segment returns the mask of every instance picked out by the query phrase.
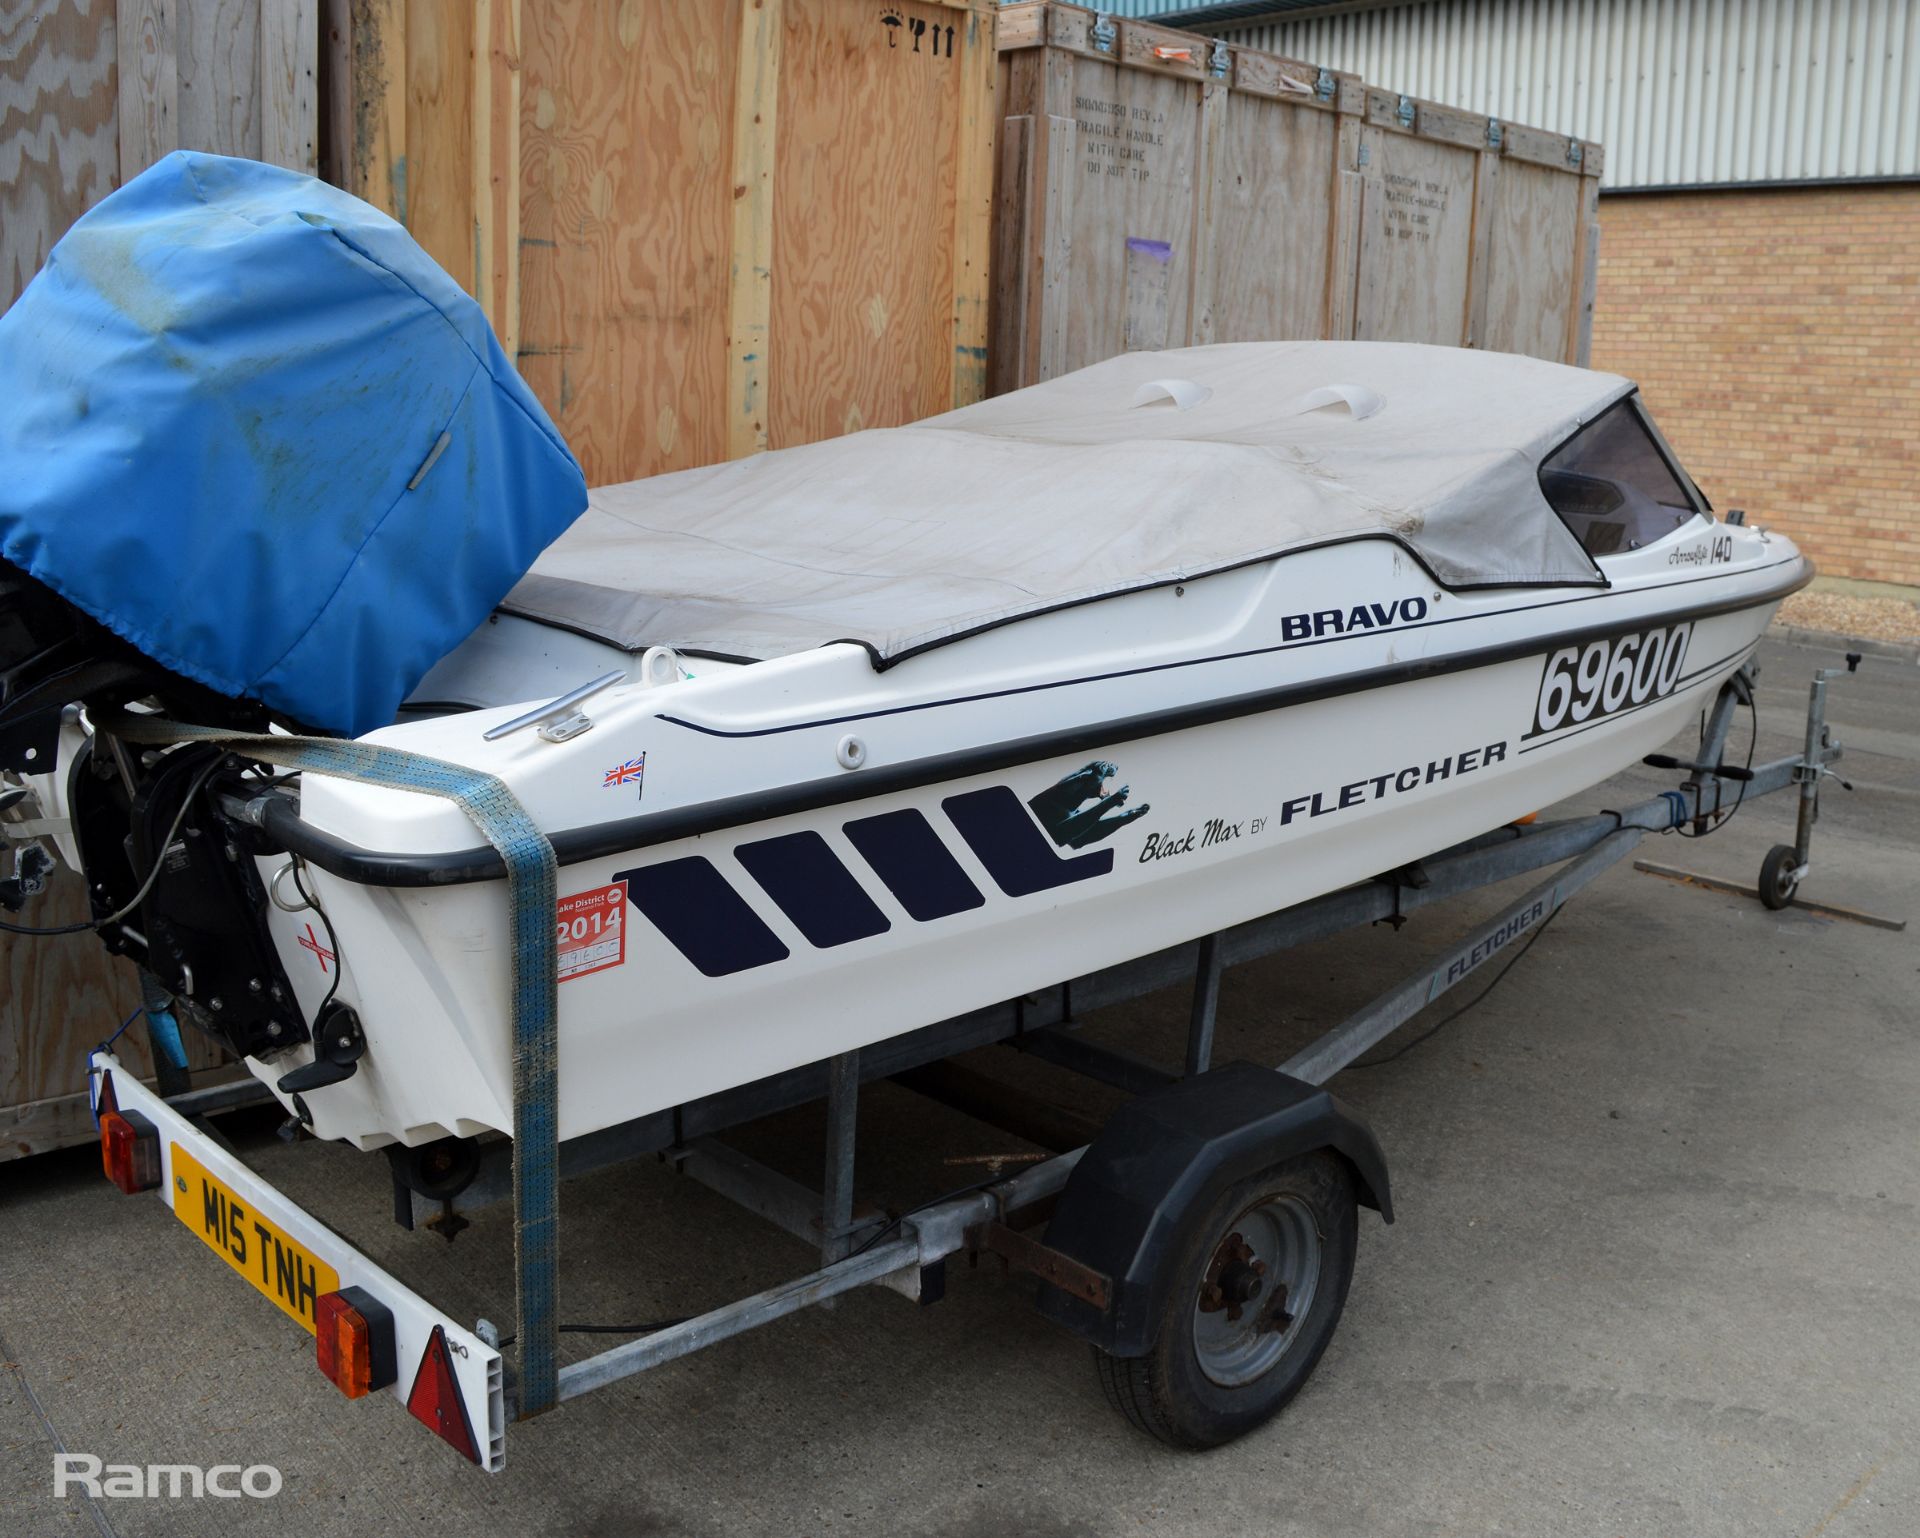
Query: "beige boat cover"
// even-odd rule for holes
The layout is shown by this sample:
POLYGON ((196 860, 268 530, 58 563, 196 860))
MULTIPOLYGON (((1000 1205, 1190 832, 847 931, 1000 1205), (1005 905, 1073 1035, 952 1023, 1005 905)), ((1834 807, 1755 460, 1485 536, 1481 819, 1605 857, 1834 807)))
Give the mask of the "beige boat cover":
POLYGON ((1446 587, 1603 583, 1596 566, 1541 495, 1540 460, 1633 387, 1623 378, 1524 357, 1425 345, 1311 341, 1237 344, 1120 356, 1055 380, 926 420, 592 491, 587 512, 543 553, 502 608, 636 650, 658 644, 708 655, 760 660, 844 639, 864 643, 881 666, 921 649, 1041 612, 1205 574, 1356 536, 1398 540, 1446 587))

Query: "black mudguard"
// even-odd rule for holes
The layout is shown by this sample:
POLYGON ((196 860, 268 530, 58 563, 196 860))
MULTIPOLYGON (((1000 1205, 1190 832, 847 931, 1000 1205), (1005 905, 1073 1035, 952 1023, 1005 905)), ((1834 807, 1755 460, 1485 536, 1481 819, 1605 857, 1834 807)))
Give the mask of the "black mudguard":
POLYGON ((1112 1303, 1104 1312, 1043 1282, 1038 1303, 1042 1313, 1111 1354, 1123 1357, 1145 1355, 1188 1226, 1230 1185, 1288 1159, 1325 1148, 1339 1153, 1353 1168, 1359 1201, 1393 1221, 1385 1156, 1365 1122, 1326 1090, 1252 1063, 1234 1062, 1141 1096, 1114 1115, 1072 1172, 1047 1231, 1046 1244, 1110 1279, 1112 1303))

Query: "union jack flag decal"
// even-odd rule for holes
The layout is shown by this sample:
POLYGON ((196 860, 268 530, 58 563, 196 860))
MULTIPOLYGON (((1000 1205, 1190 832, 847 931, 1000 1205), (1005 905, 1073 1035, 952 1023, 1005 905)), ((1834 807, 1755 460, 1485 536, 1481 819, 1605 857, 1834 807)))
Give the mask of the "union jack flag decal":
POLYGON ((605 771, 603 778, 603 788, 613 788, 632 784, 642 794, 645 757, 644 753, 605 771))

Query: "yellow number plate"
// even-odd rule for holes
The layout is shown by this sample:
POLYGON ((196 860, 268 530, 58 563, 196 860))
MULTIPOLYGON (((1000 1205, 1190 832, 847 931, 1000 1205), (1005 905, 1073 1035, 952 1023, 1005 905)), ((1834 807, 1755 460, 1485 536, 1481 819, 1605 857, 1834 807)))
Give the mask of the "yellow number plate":
POLYGON ((255 1212, 221 1180, 213 1176, 181 1144, 172 1144, 174 1188, 173 1209, 177 1217, 244 1278, 311 1334, 315 1331, 316 1298, 339 1287, 339 1274, 272 1222, 255 1212))

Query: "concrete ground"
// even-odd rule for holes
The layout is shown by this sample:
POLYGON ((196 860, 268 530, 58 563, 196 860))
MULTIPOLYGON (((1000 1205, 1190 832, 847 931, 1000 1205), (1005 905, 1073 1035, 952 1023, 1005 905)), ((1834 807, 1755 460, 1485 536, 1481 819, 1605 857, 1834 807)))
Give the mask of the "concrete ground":
MULTIPOLYGON (((1336 1085, 1371 1120, 1392 1160, 1398 1223, 1363 1214, 1360 1264, 1342 1327, 1306 1392, 1266 1431, 1202 1457, 1169 1452, 1125 1426, 1100 1399, 1087 1351, 1027 1308, 1025 1286, 988 1268, 956 1271, 946 1303, 920 1311, 889 1293, 859 1294, 509 1428, 507 1471, 491 1479, 465 1465, 388 1400, 348 1403, 317 1376, 309 1339, 204 1252, 158 1202, 120 1197, 85 1150, 0 1169, 0 1534, 12 1535, 733 1534, 1539 1534, 1901 1538, 1920 1531, 1920 1130, 1920 927, 1898 934, 1657 879, 1620 865, 1568 908, 1486 1001, 1399 1060, 1336 1085), (56 1445, 116 1462, 273 1463, 285 1477, 273 1500, 54 1500, 50 1470, 56 1445)), ((805 1268, 803 1248, 651 1162, 566 1187, 564 1317, 606 1320, 680 1315, 805 1268)), ((1804 896, 1920 920, 1920 669, 1877 659, 1833 701, 1857 794, 1832 793, 1804 896)), ((250 1163, 458 1317, 510 1318, 508 1214, 489 1213, 453 1245, 388 1223, 384 1161, 331 1145, 283 1144, 259 1116, 226 1122, 250 1163)), ((1227 974, 1220 1052, 1273 1061, 1434 954, 1497 900, 1493 894, 1391 930, 1367 930, 1227 974)), ((886 1085, 865 1099, 862 1189, 923 1198, 974 1179, 975 1166, 944 1162, 1015 1146, 1003 1135, 886 1085)), ((1752 805, 1711 841, 1649 840, 1642 856, 1750 882, 1767 847, 1791 833, 1785 796, 1752 805)), ((1769 642, 1761 695, 1763 758, 1794 747, 1808 671, 1831 656, 1769 642)), ((1092 1030, 1176 1054, 1185 1001, 1163 997, 1099 1017, 1092 1030)), ((973 1061, 1075 1104, 1092 1098, 1072 1081, 999 1048, 973 1061)), ((798 1112, 752 1138, 812 1161, 818 1121, 798 1112)), ((1660 789, 1662 777, 1636 770, 1580 802, 1616 805, 1660 789)))

